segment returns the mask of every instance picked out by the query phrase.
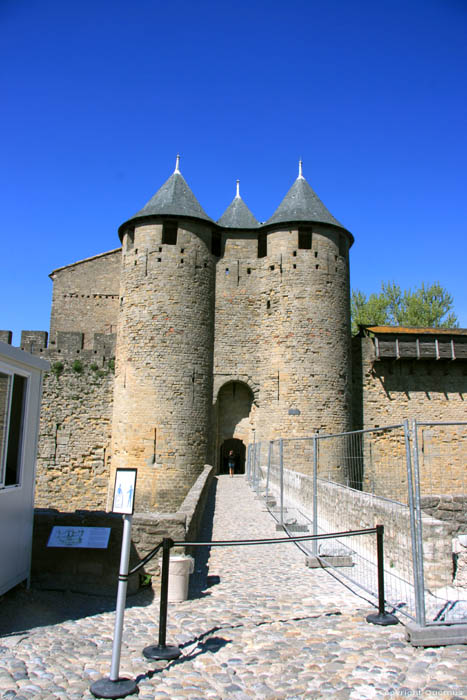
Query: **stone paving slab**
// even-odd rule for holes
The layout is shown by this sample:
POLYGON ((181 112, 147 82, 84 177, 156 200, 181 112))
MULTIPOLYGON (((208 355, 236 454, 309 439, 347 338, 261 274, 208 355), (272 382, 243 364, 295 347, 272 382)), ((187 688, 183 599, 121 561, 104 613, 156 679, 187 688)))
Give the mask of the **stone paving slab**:
MULTIPOLYGON (((282 545, 199 549, 191 585, 191 600, 169 606, 167 642, 180 645, 184 656, 173 662, 150 662, 141 655, 143 647, 158 642, 158 597, 145 594, 131 601, 126 613, 122 650, 121 675, 137 679, 140 700, 190 698, 194 700, 327 698, 365 700, 372 698, 467 698, 466 647, 414 648, 405 642, 403 625, 382 628, 367 624, 364 617, 375 610, 370 603, 336 581, 329 571, 306 568, 305 555, 292 544, 282 545)), ((34 699, 91 700, 90 683, 110 672, 114 614, 104 606, 102 612, 75 619, 0 636, 0 698, 34 699)), ((241 538, 276 537, 275 522, 251 493, 243 477, 220 476, 216 481, 214 520, 207 519, 202 539, 220 540, 241 538)))

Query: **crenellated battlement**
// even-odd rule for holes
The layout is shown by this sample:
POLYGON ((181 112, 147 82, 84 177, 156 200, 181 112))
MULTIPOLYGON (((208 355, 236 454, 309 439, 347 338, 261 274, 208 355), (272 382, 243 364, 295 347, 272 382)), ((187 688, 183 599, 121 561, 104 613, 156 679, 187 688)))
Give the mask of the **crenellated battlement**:
MULTIPOLYGON (((47 331, 35 331, 27 330, 21 332, 21 349, 34 355, 41 355, 45 357, 54 357, 61 355, 67 359, 80 359, 92 361, 98 364, 115 356, 116 334, 93 333, 92 338, 92 347, 84 350, 84 332, 59 331, 56 335, 56 341, 49 342, 49 337, 47 331)), ((12 339, 12 332, 8 330, 0 330, 0 341, 11 345, 12 339)))

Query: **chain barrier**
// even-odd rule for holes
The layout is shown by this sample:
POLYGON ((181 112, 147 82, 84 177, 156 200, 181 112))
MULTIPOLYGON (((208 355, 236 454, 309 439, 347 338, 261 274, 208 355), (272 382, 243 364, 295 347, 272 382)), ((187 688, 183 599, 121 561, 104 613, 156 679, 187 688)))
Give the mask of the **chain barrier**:
MULTIPOLYGON (((165 538, 130 571, 122 569, 119 574, 119 582, 126 584, 130 575, 137 573, 143 566, 153 559, 162 547, 162 562, 158 643, 143 648, 143 654, 147 659, 168 661, 178 659, 182 653, 180 647, 173 645, 168 645, 166 640, 167 632, 168 598, 170 563, 170 550, 174 547, 223 547, 269 545, 376 534, 378 558, 378 613, 369 614, 366 618, 367 622, 382 626, 398 624, 398 618, 385 611, 384 576, 384 557, 383 550, 384 528, 381 524, 373 528, 315 535, 304 535, 281 538, 266 538, 251 540, 199 541, 175 541, 170 538, 165 538)), ((119 678, 118 669, 120 659, 121 633, 118 638, 114 638, 112 664, 110 677, 96 681, 90 687, 91 693, 98 698, 120 698, 137 692, 136 682, 131 679, 119 678)))
POLYGON ((342 538, 354 536, 376 534, 377 538, 378 566, 378 613, 368 615, 366 619, 370 623, 384 626, 398 624, 398 619, 393 615, 385 611, 386 602, 384 592, 384 555, 383 550, 384 528, 381 524, 375 527, 360 530, 314 535, 304 535, 282 538, 267 538, 251 540, 232 540, 203 542, 199 541, 175 541, 170 538, 164 538, 158 550, 162 544, 162 566, 160 608, 159 635, 158 643, 147 647, 143 649, 143 655, 147 658, 155 660, 171 660, 179 657, 181 653, 179 648, 166 643, 167 616, 168 604, 168 582, 170 562, 170 549, 174 547, 188 546, 193 547, 224 547, 262 545, 271 545, 328 539, 342 538))

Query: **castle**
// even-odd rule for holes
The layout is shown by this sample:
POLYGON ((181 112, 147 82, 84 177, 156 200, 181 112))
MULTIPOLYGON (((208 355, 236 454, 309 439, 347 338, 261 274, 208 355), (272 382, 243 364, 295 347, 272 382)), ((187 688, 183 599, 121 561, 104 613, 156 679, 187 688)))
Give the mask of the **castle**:
POLYGON ((327 209, 304 178, 300 162, 298 177, 268 221, 258 222, 238 192, 217 223, 205 213, 180 172, 178 157, 175 171, 144 207, 118 228, 122 247, 55 270, 50 332, 28 331, 22 333, 21 347, 34 353, 42 353, 52 361, 52 371, 45 381, 36 491, 38 505, 73 508, 105 508, 109 502, 116 467, 138 467, 137 511, 175 511, 207 462, 223 472, 228 451, 233 448, 242 469, 247 443, 284 436, 308 436, 314 432, 339 433, 370 424, 380 425, 416 413, 439 419, 465 419, 467 332, 406 329, 372 329, 356 340, 352 356, 350 330, 349 252, 355 238, 327 209), (437 395, 427 398, 426 377, 431 391, 437 395))

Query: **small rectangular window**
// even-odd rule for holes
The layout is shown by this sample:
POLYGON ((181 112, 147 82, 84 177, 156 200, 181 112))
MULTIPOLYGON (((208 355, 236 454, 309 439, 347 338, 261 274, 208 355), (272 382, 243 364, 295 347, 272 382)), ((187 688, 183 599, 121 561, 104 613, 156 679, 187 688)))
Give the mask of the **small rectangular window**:
POLYGON ((0 486, 11 486, 20 484, 21 468, 21 460, 23 441, 24 410, 27 380, 24 376, 16 374, 11 375, 0 373, 0 486))
POLYGON ((305 249, 310 250, 312 246, 312 229, 309 227, 299 227, 298 232, 298 245, 299 249, 305 249))
POLYGON ((266 234, 259 234, 258 239, 258 258, 261 258, 267 256, 267 238, 266 234))
POLYGON ((177 241, 177 234, 178 226, 177 222, 173 221, 167 221, 163 223, 162 236, 162 244, 176 245, 177 241))

